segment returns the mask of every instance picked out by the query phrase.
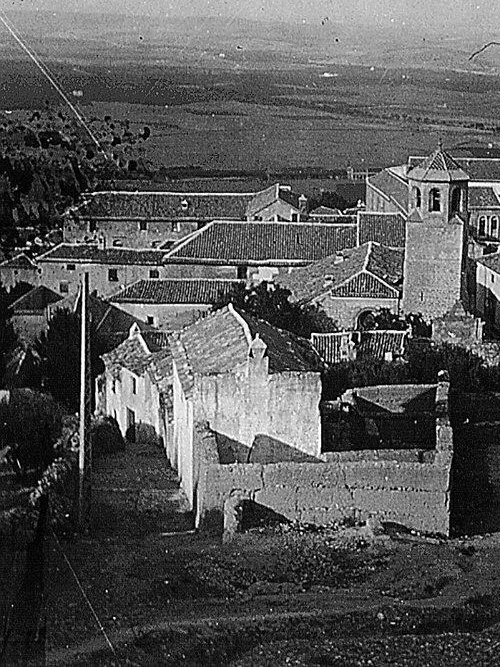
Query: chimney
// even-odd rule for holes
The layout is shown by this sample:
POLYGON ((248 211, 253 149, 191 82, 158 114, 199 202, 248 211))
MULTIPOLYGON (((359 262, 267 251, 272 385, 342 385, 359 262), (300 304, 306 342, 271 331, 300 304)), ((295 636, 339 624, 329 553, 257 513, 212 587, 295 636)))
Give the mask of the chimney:
POLYGON ((255 337, 252 341, 249 347, 248 364, 248 370, 250 375, 262 377, 267 377, 268 373, 269 360, 265 353, 267 349, 267 346, 257 333, 255 337))
POLYGON ((302 211, 304 211, 306 207, 307 203, 307 197, 303 194, 302 193, 298 199, 299 205, 299 209, 302 211))

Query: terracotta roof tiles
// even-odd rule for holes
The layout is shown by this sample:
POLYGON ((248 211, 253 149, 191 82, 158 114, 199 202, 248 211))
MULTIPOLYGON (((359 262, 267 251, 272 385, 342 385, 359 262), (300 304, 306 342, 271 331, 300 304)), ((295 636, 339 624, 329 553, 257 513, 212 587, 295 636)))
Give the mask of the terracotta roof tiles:
POLYGON ((220 279, 197 278, 193 279, 141 280, 127 287, 123 290, 108 299, 113 303, 129 303, 133 302, 161 304, 213 304, 230 294, 237 286, 245 285, 245 282, 240 280, 220 279))
POLYGON ((217 221, 211 223, 194 233, 165 255, 166 261, 205 262, 236 264, 270 264, 307 263, 329 256, 336 252, 356 245, 356 225, 351 224, 339 225, 328 225, 320 223, 301 222, 297 223, 285 222, 223 222, 217 221))

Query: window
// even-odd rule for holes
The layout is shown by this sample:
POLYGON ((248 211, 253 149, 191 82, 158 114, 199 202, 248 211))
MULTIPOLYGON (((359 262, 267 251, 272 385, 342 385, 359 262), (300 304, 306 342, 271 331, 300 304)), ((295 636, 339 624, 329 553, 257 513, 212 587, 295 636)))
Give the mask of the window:
POLYGON ((486 217, 484 216, 479 216, 478 232, 480 236, 485 236, 486 232, 486 217))
POLYGON ((67 264, 66 269, 69 271, 75 271, 76 267, 76 265, 74 264, 67 264))
POLYGON ((97 226, 96 221, 92 220, 90 220, 89 223, 89 232, 94 232, 97 230, 97 226))
POLYGON ((133 394, 137 394, 137 383, 136 378, 132 377, 132 392, 133 394))
POLYGON ((113 242, 113 246, 115 247, 119 247, 123 246, 123 241, 120 239, 114 239, 113 242))
POLYGON ((296 213, 292 213, 291 216, 291 221, 294 222, 298 222, 298 214, 296 213))
POLYGON ((174 232, 179 232, 181 228, 179 222, 173 222, 171 225, 171 231, 174 232))
POLYGON ((114 268, 108 270, 108 281, 113 282, 117 282, 118 280, 118 270, 114 268))
POLYGON ((147 324, 154 325, 155 323, 154 319, 155 320, 154 316, 147 315, 147 324))
POLYGON ((494 283, 495 282, 495 278, 494 274, 491 274, 491 283, 494 283))
POLYGON ((157 269, 150 269, 149 274, 149 278, 152 279, 158 279, 159 277, 159 270, 157 269))
POLYGON ((61 293, 65 294, 69 292, 69 285, 66 281, 60 283, 59 288, 60 293, 61 293))
POLYGON ((238 266, 237 269, 237 278, 242 280, 246 280, 247 276, 247 267, 245 266, 238 266))
POLYGON ((184 198, 181 202, 181 208, 184 212, 188 210, 189 206, 189 202, 185 199, 184 198))
POLYGON ((418 187, 414 187, 413 190, 413 201, 414 205, 417 209, 421 208, 421 204, 422 200, 421 195, 421 191, 418 187))
POLYGON ((491 219, 491 236, 496 237, 498 237, 499 226, 498 222, 499 224, 498 216, 492 216, 491 219))
POLYGON ((112 382, 112 392, 115 393, 116 393, 116 379, 113 379, 112 382))
POLYGON ((147 221, 143 220, 142 219, 139 223, 139 230, 142 231, 147 231, 148 227, 148 225, 147 221))
POLYGON ((441 195, 440 190, 436 188, 432 188, 429 192, 429 212, 441 212, 441 195))
POLYGON ((454 213, 460 212, 461 206, 461 189, 459 188, 454 188, 452 192, 451 203, 451 212, 454 213))

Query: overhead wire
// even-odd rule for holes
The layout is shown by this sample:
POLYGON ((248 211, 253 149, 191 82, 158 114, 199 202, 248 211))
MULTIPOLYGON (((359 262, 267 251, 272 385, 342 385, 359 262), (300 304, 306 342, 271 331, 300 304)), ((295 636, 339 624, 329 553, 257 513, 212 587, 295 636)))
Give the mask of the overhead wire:
POLYGON ((50 71, 46 65, 42 63, 40 59, 34 51, 27 46, 11 25, 4 12, 0 9, 0 21, 5 27, 12 37, 46 78, 71 110, 98 149, 103 155, 107 156, 106 152, 79 111, 71 101, 50 71))

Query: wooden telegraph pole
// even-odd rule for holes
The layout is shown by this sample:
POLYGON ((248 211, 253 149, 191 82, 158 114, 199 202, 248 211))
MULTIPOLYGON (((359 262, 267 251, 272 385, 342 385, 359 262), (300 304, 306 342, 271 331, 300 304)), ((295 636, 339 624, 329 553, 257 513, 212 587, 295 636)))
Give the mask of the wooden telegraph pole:
POLYGON ((79 427, 79 478, 78 501, 78 521, 81 529, 87 527, 90 517, 91 476, 92 458, 90 435, 91 407, 91 384, 90 361, 90 320, 88 308, 89 276, 87 271, 83 276, 80 288, 80 392, 79 427))

